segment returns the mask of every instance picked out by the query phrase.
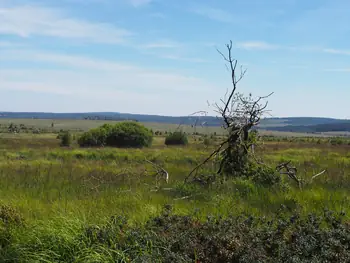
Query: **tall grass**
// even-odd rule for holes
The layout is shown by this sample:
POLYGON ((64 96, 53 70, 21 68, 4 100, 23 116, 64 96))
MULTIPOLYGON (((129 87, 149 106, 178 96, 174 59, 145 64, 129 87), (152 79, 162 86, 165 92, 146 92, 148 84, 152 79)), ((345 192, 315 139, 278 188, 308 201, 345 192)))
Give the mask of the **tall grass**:
MULTIPOLYGON (((257 185, 241 179, 230 180, 224 185, 216 184, 206 188, 195 185, 185 185, 183 180, 189 171, 209 154, 213 147, 191 141, 190 145, 178 147, 165 147, 162 138, 157 139, 154 146, 149 149, 121 149, 107 148, 99 149, 59 148, 59 140, 46 136, 33 139, 27 137, 2 139, 0 146, 0 203, 7 206, 14 207, 23 218, 25 226, 9 226, 3 223, 0 233, 0 247, 7 247, 0 254, 10 262, 114 262, 115 258, 128 263, 126 253, 110 247, 86 245, 89 240, 79 239, 84 228, 89 224, 102 225, 115 215, 127 216, 131 225, 138 226, 143 224, 160 213, 166 204, 171 204, 177 214, 184 215, 195 214, 202 221, 209 215, 224 216, 246 214, 257 216, 273 217, 283 205, 289 213, 299 213, 306 215, 311 212, 319 214, 327 208, 337 212, 345 212, 345 220, 350 220, 350 164, 349 145, 327 146, 315 144, 311 147, 300 147, 296 144, 290 143, 277 144, 273 142, 265 144, 263 151, 265 163, 273 165, 284 159, 291 159, 298 169, 300 175, 306 180, 322 169, 327 169, 327 172, 302 189, 295 186, 287 177, 283 178, 288 187, 272 189, 257 185), (169 172, 170 178, 169 184, 154 174, 154 168, 144 160, 145 158, 161 165, 169 172)), ((209 164, 205 168, 207 172, 213 171, 209 164)))

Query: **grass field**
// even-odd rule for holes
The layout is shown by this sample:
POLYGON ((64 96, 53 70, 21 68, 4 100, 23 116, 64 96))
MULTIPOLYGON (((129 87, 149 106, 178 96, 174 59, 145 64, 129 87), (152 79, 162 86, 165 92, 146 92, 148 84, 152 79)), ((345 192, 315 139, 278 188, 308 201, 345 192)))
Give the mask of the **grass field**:
MULTIPOLYGON (((213 146, 206 146, 199 140, 191 140, 188 146, 170 147, 164 146, 164 137, 155 137, 152 147, 143 149, 119 149, 113 148, 89 149, 81 149, 75 144, 69 148, 61 148, 55 134, 0 134, 0 225, 0 262, 165 262, 163 257, 157 261, 151 257, 152 252, 173 254, 173 247, 166 248, 162 240, 162 249, 149 248, 152 235, 147 232, 147 238, 137 236, 140 232, 130 232, 135 239, 124 250, 105 241, 93 242, 84 235, 84 241, 80 240, 87 226, 94 226, 101 230, 112 216, 124 216, 128 218, 128 223, 132 229, 139 229, 151 219, 160 215, 166 205, 170 205, 177 215, 194 215, 199 221, 206 220, 207 216, 222 217, 246 215, 261 217, 274 218, 283 205, 288 215, 296 213, 306 217, 310 212, 321 216, 326 208, 338 213, 345 213, 344 221, 350 223, 350 146, 295 142, 266 142, 260 150, 267 164, 273 166, 283 160, 292 160, 304 180, 309 181, 311 176, 326 168, 326 173, 316 178, 312 183, 300 189, 287 177, 282 177, 286 187, 273 189, 241 179, 230 180, 224 184, 215 184, 209 187, 202 187, 198 185, 184 184, 183 180, 190 170, 212 151, 213 146), (146 162, 145 158, 162 166, 169 172, 169 183, 154 175, 154 167, 146 162)), ((55 121, 55 128, 60 129, 88 129, 101 124, 97 121, 55 121)), ((49 120, 34 120, 37 127, 47 127, 52 124, 49 120)), ((150 124, 154 130, 171 129, 175 127, 150 124)), ((172 262, 192 262, 178 254, 172 262)), ((31 125, 32 121, 17 120, 20 124, 31 125)), ((206 165, 205 172, 212 172, 212 166, 206 165)), ((203 262, 225 262, 204 260, 203 262)))

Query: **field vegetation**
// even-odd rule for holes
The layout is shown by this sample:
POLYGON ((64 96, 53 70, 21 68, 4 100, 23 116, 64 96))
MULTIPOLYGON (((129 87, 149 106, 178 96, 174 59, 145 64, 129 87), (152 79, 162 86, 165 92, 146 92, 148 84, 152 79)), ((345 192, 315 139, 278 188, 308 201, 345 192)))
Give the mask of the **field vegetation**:
MULTIPOLYGON (((113 147, 93 148, 81 148, 78 144, 78 135, 72 135, 73 141, 69 147, 62 147, 57 134, 16 134, 2 133, 0 139, 0 196, 1 200, 0 217, 0 257, 6 262, 193 262, 197 259, 201 262, 229 262, 267 261, 305 262, 334 259, 345 263, 349 258, 349 232, 350 146, 345 143, 335 144, 328 141, 305 138, 284 139, 271 137, 258 149, 263 155, 266 163, 273 166, 285 160, 292 160, 305 182, 310 182, 312 176, 325 168, 325 173, 316 178, 301 189, 286 175, 281 175, 277 184, 258 179, 234 178, 222 183, 216 183, 204 186, 199 183, 184 183, 184 179, 192 168, 198 164, 213 150, 220 139, 219 135, 188 135, 189 145, 165 146, 165 135, 155 136, 151 147, 126 149, 113 147), (157 168, 146 160, 163 167, 169 174, 168 184, 157 172, 157 168), (291 261, 290 254, 298 255, 296 261, 291 261), (314 239, 307 251, 304 245, 314 239), (298 241, 290 244, 293 234, 298 241), (256 240, 252 242, 252 236, 259 236, 256 240)), ((209 162, 201 171, 206 174, 214 170, 209 162)))

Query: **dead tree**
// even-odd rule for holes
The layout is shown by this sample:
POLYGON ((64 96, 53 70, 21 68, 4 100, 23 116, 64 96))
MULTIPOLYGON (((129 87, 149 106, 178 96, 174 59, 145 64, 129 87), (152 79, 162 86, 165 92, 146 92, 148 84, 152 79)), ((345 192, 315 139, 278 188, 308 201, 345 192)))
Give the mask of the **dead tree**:
POLYGON ((192 170, 186 178, 185 182, 195 173, 197 173, 198 169, 210 160, 216 157, 219 161, 219 167, 216 173, 218 175, 222 174, 239 175, 242 171, 247 161, 252 144, 250 137, 250 131, 254 126, 258 125, 267 108, 268 102, 263 103, 264 100, 274 93, 270 93, 269 95, 256 98, 253 98, 252 94, 245 96, 241 93, 238 92, 238 83, 242 80, 246 72, 241 66, 239 72, 237 67, 238 61, 232 57, 232 41, 226 45, 228 54, 225 55, 217 49, 219 53, 228 64, 228 68, 231 74, 232 88, 227 98, 226 99, 227 92, 224 99, 221 99, 219 104, 217 103, 214 104, 215 111, 219 114, 221 119, 223 122, 223 127, 227 132, 227 136, 209 156, 192 170))

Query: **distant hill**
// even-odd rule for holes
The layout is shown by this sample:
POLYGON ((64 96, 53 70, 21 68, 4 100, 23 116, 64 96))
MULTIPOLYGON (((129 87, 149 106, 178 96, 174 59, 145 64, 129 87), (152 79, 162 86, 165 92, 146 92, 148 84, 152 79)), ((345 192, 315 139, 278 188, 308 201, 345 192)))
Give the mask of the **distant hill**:
MULTIPOLYGON (((217 126, 221 126, 222 122, 221 118, 210 116, 182 116, 178 117, 170 116, 135 114, 112 112, 97 112, 75 113, 56 113, 34 112, 0 112, 0 118, 13 119, 73 119, 80 120, 84 119, 89 120, 118 120, 133 120, 141 122, 151 122, 173 124, 194 125, 217 126)), ((346 120, 330 118, 314 117, 290 117, 286 118, 269 118, 263 119, 257 129, 271 130, 272 131, 305 132, 313 133, 335 131, 350 131, 350 120, 346 120)))
POLYGON ((98 112, 76 113, 54 113, 32 112, 0 112, 0 118, 13 119, 71 119, 104 120, 108 121, 109 120, 135 120, 141 122, 153 122, 160 123, 177 124, 194 125, 197 121, 197 125, 204 124, 208 126, 220 126, 223 124, 219 118, 210 116, 192 116, 194 117, 184 116, 177 117, 169 116, 154 115, 134 114, 125 113, 107 112, 98 112))
POLYGON ((346 122, 327 123, 314 125, 300 125, 296 126, 290 125, 278 127, 270 127, 266 128, 266 130, 275 131, 294 132, 307 133, 313 133, 334 132, 350 132, 350 121, 346 122))

